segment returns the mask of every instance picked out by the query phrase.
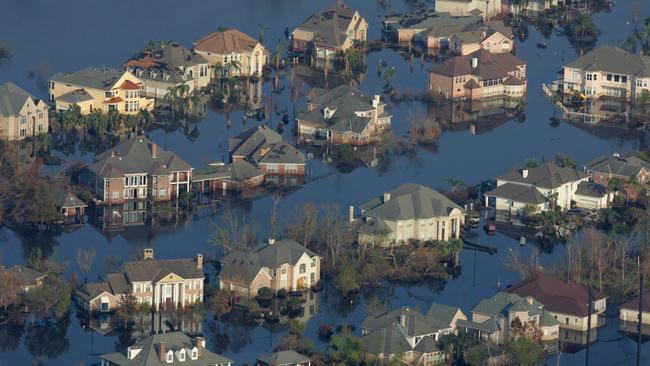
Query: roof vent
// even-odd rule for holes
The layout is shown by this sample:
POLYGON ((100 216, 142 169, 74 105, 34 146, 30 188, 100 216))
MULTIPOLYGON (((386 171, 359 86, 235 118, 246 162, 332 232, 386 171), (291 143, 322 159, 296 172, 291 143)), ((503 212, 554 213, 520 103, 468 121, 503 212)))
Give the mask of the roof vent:
POLYGON ((268 240, 268 244, 270 245, 274 245, 275 243, 275 239, 271 238, 268 240))
POLYGON ((387 192, 383 194, 383 201, 384 203, 389 201, 391 199, 391 195, 390 192, 387 192))
POLYGON ((473 69, 476 68, 477 68, 478 64, 478 59, 477 57, 473 57, 471 60, 471 65, 473 69))
POLYGON ((524 179, 528 177, 528 169, 522 169, 522 178, 524 178, 524 179))

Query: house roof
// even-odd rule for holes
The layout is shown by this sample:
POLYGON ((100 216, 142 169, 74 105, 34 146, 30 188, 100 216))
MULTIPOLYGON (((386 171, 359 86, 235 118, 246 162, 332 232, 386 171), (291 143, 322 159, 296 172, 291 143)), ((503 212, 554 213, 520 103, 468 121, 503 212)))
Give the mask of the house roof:
POLYGON ((61 208, 70 208, 87 207, 87 205, 71 192, 61 189, 54 189, 53 193, 55 206, 61 208))
POLYGON ((441 216, 448 216, 453 209, 457 209, 463 211, 461 207, 440 193, 428 187, 411 183, 406 183, 388 192, 391 198, 384 203, 383 197, 376 198, 366 203, 361 206, 364 211, 363 216, 370 217, 376 217, 393 221, 417 218, 429 218, 441 216))
POLYGON ((124 263, 117 272, 123 272, 127 279, 131 283, 141 281, 150 281, 157 282, 172 273, 186 279, 191 279, 204 278, 203 270, 197 267, 197 262, 193 259, 168 259, 164 260, 150 259, 145 259, 136 261, 124 263))
POLYGON ((364 233, 374 235, 385 235, 391 233, 392 229, 386 224, 384 220, 377 218, 372 217, 368 217, 363 221, 362 221, 358 228, 358 231, 364 233))
POLYGON ((403 353, 411 350, 411 347, 399 329, 397 323, 370 333, 360 338, 360 340, 363 345, 366 352, 374 354, 382 354, 389 355, 403 353))
POLYGON ((383 328, 389 327, 396 325, 400 328, 401 332, 410 337, 421 336, 436 333, 440 328, 444 328, 433 317, 429 317, 412 308, 404 306, 399 308, 388 311, 379 315, 367 317, 362 323, 362 327, 367 330, 372 332, 377 331, 383 328))
POLYGON ((643 55, 628 52, 619 47, 611 45, 603 45, 568 63, 566 67, 581 69, 585 71, 600 71, 640 77, 650 77, 650 57, 643 55))
POLYGON ((427 311, 426 315, 435 319, 440 323, 448 327, 451 327, 451 324, 454 318, 460 309, 460 308, 448 305, 437 303, 432 303, 427 311))
POLYGON ((460 16, 452 16, 447 13, 439 13, 440 17, 436 19, 434 23, 424 32, 424 36, 437 38, 444 37, 451 37, 453 34, 461 32, 475 30, 479 28, 479 24, 482 18, 480 15, 460 16))
POLYGON ((596 183, 584 181, 579 183, 576 191, 576 195, 580 195, 584 196, 601 198, 607 195, 607 190, 605 186, 596 183))
POLYGON ((292 350, 286 350, 284 351, 275 352, 269 355, 261 355, 257 357, 257 360, 263 362, 268 365, 278 366, 299 364, 311 362, 310 358, 292 350))
POLYGON ((534 187, 520 184, 510 183, 505 183, 485 193, 486 196, 498 197, 500 198, 509 199, 513 201, 536 205, 544 203, 546 200, 544 196, 534 187))
POLYGON ((590 171, 607 174, 611 174, 628 177, 634 176, 638 176, 642 170, 650 171, 650 163, 644 161, 636 156, 632 155, 627 157, 617 156, 601 156, 587 163, 586 168, 590 171))
POLYGON ((101 177, 110 178, 121 178, 125 174, 145 173, 155 175, 166 175, 176 171, 185 171, 192 170, 192 166, 174 153, 163 149, 147 138, 143 136, 136 136, 121 143, 95 157, 95 162, 89 166, 89 170, 101 177))
POLYGON ((83 89, 76 89, 57 97, 57 100, 68 103, 75 104, 81 103, 87 101, 93 100, 93 97, 83 89))
MULTIPOLYGON (((554 276, 543 272, 539 272, 521 281, 506 288, 506 292, 520 295, 533 297, 545 306, 543 308, 549 311, 571 315, 587 316, 588 304, 588 287, 576 284, 568 284, 554 276)), ((606 297, 593 288, 592 293, 592 297, 595 301, 606 297)))
POLYGON ((14 276, 20 286, 32 286, 37 285, 37 281, 47 276, 47 274, 37 271, 22 265, 18 265, 8 268, 0 267, 0 271, 14 276))
POLYGON ((364 19, 360 15, 355 19, 357 12, 341 2, 338 2, 327 9, 311 16, 295 29, 314 33, 317 43, 335 47, 342 46, 347 38, 345 31, 349 28, 352 22, 355 23, 354 28, 358 27, 364 19))
POLYGON ((144 79, 180 83, 192 79, 185 74, 185 69, 199 65, 209 63, 204 57, 174 42, 153 48, 146 47, 127 61, 124 65, 126 69, 135 73, 137 77, 144 79))
POLYGON ((0 116, 13 116, 18 115, 28 99, 32 99, 36 103, 38 103, 38 99, 13 83, 11 82, 0 84, 0 116))
POLYGON ((482 299, 472 310, 473 313, 478 313, 498 318, 499 317, 508 317, 508 312, 528 312, 535 315, 541 313, 541 304, 531 297, 525 298, 513 293, 499 292, 487 299, 482 299))
POLYGON ((581 180, 587 177, 587 174, 580 172, 573 168, 567 167, 560 167, 552 163, 545 163, 536 167, 527 169, 527 177, 523 178, 523 169, 513 169, 498 177, 497 180, 501 180, 509 182, 532 185, 538 187, 549 189, 557 188, 567 183, 581 180))
POLYGON ((418 352, 421 353, 428 353, 438 352, 442 351, 438 344, 434 337, 428 336, 427 337, 423 337, 416 345, 414 349, 418 352))
MULTIPOLYGON (((389 24, 394 23, 393 27, 399 30, 405 29, 422 30, 434 30, 446 28, 450 30, 460 31, 465 29, 469 26, 478 24, 480 17, 472 16, 453 16, 449 13, 445 12, 436 12, 431 8, 424 8, 401 14, 394 14, 389 16, 385 19, 385 23, 389 24)), ((449 35, 455 31, 452 31, 449 35)))
MULTIPOLYGON (((638 296, 637 296, 620 305, 621 309, 628 309, 633 310, 638 312, 638 308, 639 306, 638 302, 639 300, 638 296)), ((643 311, 646 312, 650 312, 650 291, 648 291, 643 293, 642 302, 643 311)))
POLYGON ((490 79, 505 78, 509 76, 511 72, 517 71, 518 66, 526 65, 524 61, 509 53, 491 53, 487 50, 481 49, 467 55, 454 57, 434 67, 429 71, 432 73, 452 77, 456 76, 473 75, 483 79, 490 79), (476 67, 472 68, 472 61, 474 58, 478 59, 478 63, 476 67))
POLYGON ((120 366, 162 366, 168 363, 160 361, 160 344, 164 343, 166 351, 174 350, 174 364, 179 361, 176 352, 184 349, 186 353, 186 357, 184 362, 180 362, 182 365, 193 366, 219 365, 233 363, 234 361, 203 348, 202 355, 196 360, 192 360, 190 357, 191 352, 194 347, 196 342, 186 335, 181 332, 168 332, 148 336, 136 342, 131 348, 141 348, 141 351, 132 359, 127 358, 126 351, 106 354, 99 356, 103 359, 120 366))
POLYGON ((256 47, 259 42, 252 37, 236 29, 230 29, 223 31, 218 31, 205 36, 194 42, 194 50, 219 54, 225 54, 251 52, 256 47))
POLYGON ((259 164, 306 164, 306 159, 303 153, 291 145, 283 141, 277 143, 265 145, 258 149, 254 156, 254 160, 259 164))
POLYGON ((109 67, 89 67, 70 73, 58 73, 50 77, 52 81, 101 90, 108 91, 112 88, 117 81, 125 72, 125 71, 109 67))
POLYGON ((269 127, 264 125, 258 125, 244 131, 236 136, 229 139, 229 150, 233 156, 242 156, 246 157, 251 156, 262 146, 266 144, 273 144, 281 142, 282 138, 279 134, 269 127))
POLYGON ((501 330, 501 327, 497 321, 494 317, 490 317, 481 323, 468 320, 459 319, 457 323, 458 326, 464 328, 478 330, 488 333, 493 333, 501 330))
POLYGON ((104 293, 108 293, 114 296, 114 292, 113 292, 108 284, 104 282, 97 283, 86 283, 79 287, 76 291, 77 296, 81 297, 86 301, 91 301, 99 296, 104 293))

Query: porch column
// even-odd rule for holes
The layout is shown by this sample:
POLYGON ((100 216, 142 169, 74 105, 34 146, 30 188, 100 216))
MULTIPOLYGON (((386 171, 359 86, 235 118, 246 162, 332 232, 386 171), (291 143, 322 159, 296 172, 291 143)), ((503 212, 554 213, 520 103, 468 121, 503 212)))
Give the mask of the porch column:
POLYGON ((160 289, 160 285, 158 284, 157 283, 154 287, 154 291, 153 295, 154 303, 156 311, 160 310, 159 309, 159 301, 160 289))
POLYGON ((185 294, 184 283, 182 283, 180 289, 180 298, 181 308, 184 308, 185 304, 184 296, 185 294))
POLYGON ((179 291, 180 293, 178 286, 179 288, 179 284, 174 284, 173 287, 173 300, 175 308, 178 308, 180 302, 178 301, 179 291))
POLYGON ((487 195, 484 195, 484 207, 486 207, 487 208, 489 204, 489 199, 487 195))

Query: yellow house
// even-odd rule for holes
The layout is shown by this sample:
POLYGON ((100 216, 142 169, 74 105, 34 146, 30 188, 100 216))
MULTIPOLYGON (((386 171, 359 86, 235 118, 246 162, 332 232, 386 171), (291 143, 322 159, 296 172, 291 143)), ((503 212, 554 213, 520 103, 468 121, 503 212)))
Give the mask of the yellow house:
POLYGON ((27 137, 48 132, 48 112, 49 106, 42 100, 37 99, 26 91, 11 82, 0 84, 0 139, 11 140, 21 140, 27 137))
POLYGON ((205 36, 194 42, 194 52, 204 58, 213 66, 219 64, 224 68, 221 70, 215 70, 215 76, 261 76, 268 59, 268 52, 260 42, 246 34, 236 29, 230 29, 228 30, 215 32, 205 36), (233 63, 239 63, 238 67, 235 67, 233 63))
POLYGON ((136 114, 141 110, 153 111, 154 107, 154 99, 142 97, 143 82, 130 72, 106 67, 99 68, 91 67, 71 73, 58 73, 51 77, 49 84, 49 94, 50 102, 54 104, 57 111, 66 111, 73 105, 79 105, 82 114, 88 114, 97 109, 103 112, 116 111, 122 114, 136 114))

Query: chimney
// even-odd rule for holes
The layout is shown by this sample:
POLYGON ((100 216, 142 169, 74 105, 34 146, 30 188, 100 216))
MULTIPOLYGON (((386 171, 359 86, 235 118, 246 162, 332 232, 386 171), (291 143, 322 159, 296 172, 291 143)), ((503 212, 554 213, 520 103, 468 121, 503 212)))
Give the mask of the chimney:
POLYGON ((112 158, 115 157, 115 151, 113 150, 112 149, 110 155, 112 158))
POLYGON ((380 100, 380 96, 378 95, 374 95, 372 103, 373 108, 377 108, 379 106, 380 100))
POLYGON ((473 57, 471 60, 471 65, 473 69, 477 68, 478 64, 478 59, 477 57, 473 57))
POLYGON ((145 248, 143 254, 143 259, 154 259, 154 250, 151 248, 145 248))
POLYGON ((269 238, 268 243, 270 245, 274 245, 275 243, 275 239, 269 238))
POLYGON ((196 257, 196 266, 198 270, 202 270, 203 264, 203 258, 202 254, 197 254, 196 257))
POLYGON ((151 146, 151 152, 152 158, 156 159, 157 157, 157 145, 156 143, 152 143, 151 146))
POLYGON ((166 352, 167 352, 165 343, 161 341, 159 344, 159 358, 161 363, 165 363, 166 361, 166 352))
POLYGON ((205 339, 202 337, 195 337, 195 346, 197 347, 198 351, 198 357, 201 358, 203 353, 203 350, 205 346, 205 339))
POLYGON ((354 222, 354 206, 350 205, 349 208, 349 221, 350 223, 354 222))
POLYGON ((384 203, 389 201, 391 197, 391 194, 388 192, 387 192, 383 194, 383 201, 384 203))
POLYGON ((522 178, 524 178, 524 179, 528 177, 528 169, 522 169, 522 178))

